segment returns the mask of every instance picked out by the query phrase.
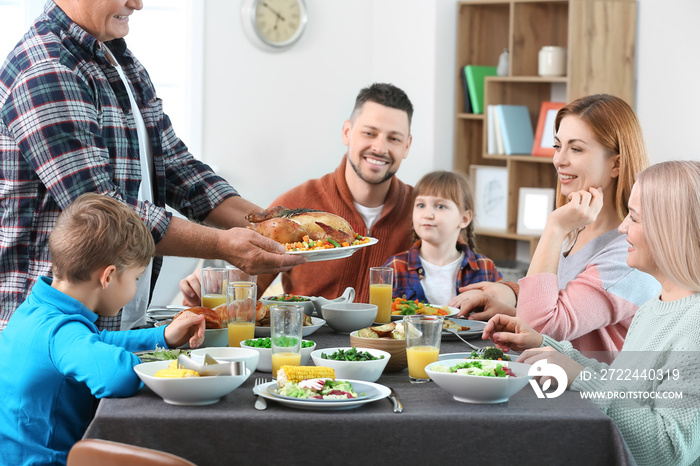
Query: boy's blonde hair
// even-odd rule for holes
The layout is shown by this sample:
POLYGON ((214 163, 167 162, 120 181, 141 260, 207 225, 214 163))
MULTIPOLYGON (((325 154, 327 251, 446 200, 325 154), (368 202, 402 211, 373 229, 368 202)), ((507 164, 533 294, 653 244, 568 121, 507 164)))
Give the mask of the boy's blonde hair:
MULTIPOLYGON (((471 182, 467 176, 461 173, 445 171, 434 171, 423 176, 415 186, 412 192, 411 204, 414 205, 415 201, 418 196, 433 196, 451 200, 456 204, 461 211, 471 210, 473 215, 474 206, 471 182)), ((474 230, 474 217, 467 227, 461 230, 458 240, 460 243, 467 244, 472 251, 476 251, 476 240, 474 230)))
POLYGON ((653 260, 661 273, 678 285, 696 292, 700 290, 700 162, 692 161, 670 161, 652 165, 638 175, 637 186, 641 201, 643 231, 653 260))
MULTIPOLYGON (((572 115, 580 118, 590 129, 599 143, 607 149, 610 157, 619 154, 619 175, 615 182, 616 186, 615 196, 613 200, 620 222, 628 215, 628 199, 637 174, 649 165, 648 158, 640 124, 634 111, 626 102, 619 98, 608 94, 597 94, 583 97, 572 102, 560 109, 555 118, 555 133, 557 132, 564 117, 572 115)), ((561 194, 561 184, 558 181, 556 205, 559 207, 568 203, 568 199, 561 194)))
POLYGON ((128 268, 146 266, 155 254, 155 245, 151 233, 136 212, 125 204, 107 196, 94 193, 87 193, 80 196, 61 213, 49 238, 49 250, 51 255, 54 278, 74 283, 87 281, 93 272, 99 268, 114 264, 119 274, 128 268))

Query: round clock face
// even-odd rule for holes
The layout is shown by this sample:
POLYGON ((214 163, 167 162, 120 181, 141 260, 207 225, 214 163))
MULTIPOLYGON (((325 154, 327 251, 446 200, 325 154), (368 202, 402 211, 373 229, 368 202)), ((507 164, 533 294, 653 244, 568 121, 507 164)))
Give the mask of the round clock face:
POLYGON ((250 38, 259 45, 255 38, 261 41, 263 46, 280 49, 290 46, 299 39, 305 27, 307 19, 306 7, 303 0, 249 0, 248 7, 243 9, 245 27, 247 21, 256 36, 250 38))

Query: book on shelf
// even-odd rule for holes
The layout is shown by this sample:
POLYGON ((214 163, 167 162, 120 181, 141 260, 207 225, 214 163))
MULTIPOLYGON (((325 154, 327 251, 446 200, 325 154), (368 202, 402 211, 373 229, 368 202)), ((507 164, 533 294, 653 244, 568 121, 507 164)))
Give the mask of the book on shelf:
POLYGON ((496 105, 496 115, 497 125, 499 126, 505 155, 510 155, 519 154, 530 155, 534 141, 534 133, 528 107, 523 105, 496 105))
POLYGON ((487 153, 490 154, 501 155, 505 154, 500 124, 498 118, 497 105, 487 105, 487 153))
POLYGON ((473 109, 472 108, 471 101, 469 93, 469 88, 466 73, 466 66, 461 71, 461 78, 463 87, 464 105, 464 113, 472 113, 473 109))
POLYGON ((474 114, 484 114, 484 79, 488 76, 497 76, 497 67, 491 66, 465 65, 464 70, 469 90, 469 96, 471 103, 472 110, 474 114))
POLYGON ((494 122, 495 116, 495 105, 488 105, 486 110, 487 120, 487 154, 496 154, 496 138, 494 122))

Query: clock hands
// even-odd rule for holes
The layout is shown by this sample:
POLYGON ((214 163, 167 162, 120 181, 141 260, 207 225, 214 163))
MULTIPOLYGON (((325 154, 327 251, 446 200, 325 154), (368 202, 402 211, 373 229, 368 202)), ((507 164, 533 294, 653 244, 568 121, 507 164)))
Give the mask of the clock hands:
POLYGON ((284 16, 283 16, 277 11, 265 2, 262 2, 262 5, 267 8, 273 13, 276 15, 278 21, 279 20, 284 21, 286 20, 284 16))

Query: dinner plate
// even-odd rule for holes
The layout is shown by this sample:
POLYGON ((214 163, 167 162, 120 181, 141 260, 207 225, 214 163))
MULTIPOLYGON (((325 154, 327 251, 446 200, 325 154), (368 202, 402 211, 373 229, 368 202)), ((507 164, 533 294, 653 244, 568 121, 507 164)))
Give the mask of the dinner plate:
MULTIPOLYGON (((480 337, 482 334, 487 322, 473 320, 454 318, 449 319, 453 321, 458 325, 461 326, 469 327, 469 330, 460 331, 456 332, 456 333, 464 338, 473 338, 480 337)), ((443 330, 443 334, 442 338, 446 340, 452 339, 457 340, 458 338, 454 333, 443 330)))
MULTIPOLYGON (((446 315, 442 316, 442 317, 446 318, 454 316, 460 311, 458 308, 448 306, 448 308, 450 312, 446 315)), ((394 321, 398 321, 403 319, 404 315, 391 315, 391 320, 394 321)), ((431 306, 434 307, 443 307, 441 306, 431 306)))
POLYGON ((268 387, 278 385, 275 381, 259 385, 253 388, 254 394, 279 403, 288 407, 311 410, 341 410, 354 408, 388 397, 391 393, 390 389, 385 386, 374 383, 343 379, 337 379, 349 381, 354 387, 359 386, 368 386, 373 388, 377 391, 376 395, 365 398, 349 400, 323 400, 321 403, 317 400, 295 399, 283 397, 269 392, 268 387))
MULTIPOLYGON (((340 399, 304 399, 307 401, 317 403, 324 403, 333 402, 344 403, 362 400, 373 397, 378 395, 378 391, 373 387, 366 383, 354 382, 352 384, 354 392, 358 395, 356 398, 340 399)), ((277 397, 289 400, 301 400, 299 398, 283 395, 278 393, 279 387, 276 384, 272 385, 267 385, 267 392, 277 397)))
POLYGON ((173 319, 177 314, 187 308, 183 306, 164 306, 162 307, 155 307, 149 308, 146 312, 147 317, 154 321, 169 320, 173 319))
MULTIPOLYGON (((320 318, 314 317, 310 317, 313 325, 307 326, 302 326, 302 336, 305 337, 312 334, 326 323, 326 321, 320 318)), ((255 337, 271 337, 271 332, 270 327, 256 326, 255 329, 255 337)))
POLYGON ((318 250, 302 251, 288 251, 286 254, 302 255, 306 257, 308 262, 325 261, 339 259, 348 257, 355 253, 358 249, 373 245, 377 243, 378 239, 374 238, 370 238, 370 242, 357 245, 344 247, 318 250))

